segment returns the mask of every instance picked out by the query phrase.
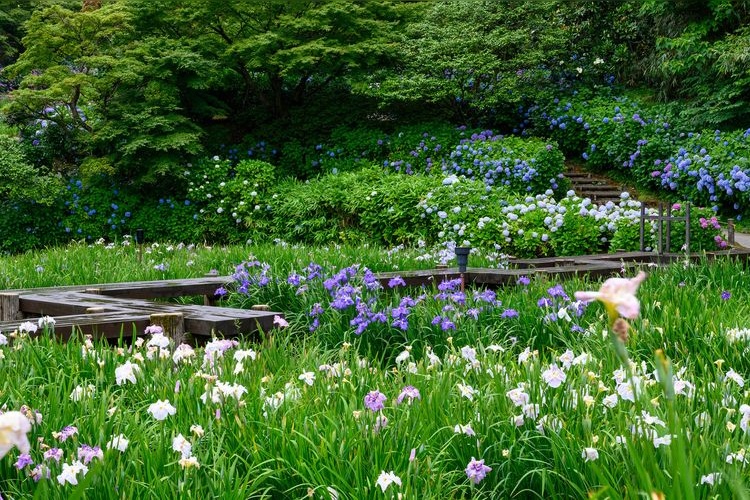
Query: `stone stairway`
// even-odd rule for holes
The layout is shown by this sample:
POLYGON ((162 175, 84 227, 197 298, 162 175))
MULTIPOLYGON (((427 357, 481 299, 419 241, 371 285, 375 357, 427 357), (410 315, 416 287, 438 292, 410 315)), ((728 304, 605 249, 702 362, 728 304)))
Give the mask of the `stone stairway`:
POLYGON ((569 169, 563 174, 571 183, 571 189, 575 190, 576 195, 582 198, 588 198, 594 203, 600 205, 611 201, 615 203, 619 203, 621 193, 626 190, 622 185, 615 184, 614 181, 605 177, 582 170, 576 169, 569 169))
MULTIPOLYGON (((642 201, 648 207, 655 208, 659 203, 651 198, 644 199, 640 198, 635 190, 621 184, 616 181, 605 176, 587 171, 576 164, 568 164, 564 175, 571 183, 571 188, 580 198, 588 198, 597 205, 605 204, 610 201, 618 204, 621 200, 620 196, 623 191, 628 191, 632 199, 642 201)), ((750 248, 750 234, 734 231, 734 247, 750 248)), ((725 229, 723 238, 728 239, 727 231, 725 229)))

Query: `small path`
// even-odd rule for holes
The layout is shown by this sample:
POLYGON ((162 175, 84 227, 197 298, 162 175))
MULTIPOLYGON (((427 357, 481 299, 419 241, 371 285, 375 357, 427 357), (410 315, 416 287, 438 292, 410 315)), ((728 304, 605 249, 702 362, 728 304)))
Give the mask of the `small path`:
POLYGON ((626 191, 630 194, 631 198, 645 203, 650 206, 655 205, 653 197, 644 196, 639 196, 639 192, 634 187, 613 179, 602 173, 595 173, 588 170, 578 163, 569 161, 566 161, 564 175, 571 183, 571 187, 577 195, 582 198, 589 198, 593 203, 600 204, 605 204, 610 201, 618 204, 621 199, 621 194, 626 191))
POLYGON ((564 172, 565 177, 571 182, 571 188, 580 198, 589 198, 593 203, 600 204, 605 204, 610 201, 617 203, 620 201, 620 195, 624 191, 623 186, 618 185, 608 178, 578 169, 569 169, 564 172))
POLYGON ((746 248, 750 248, 750 234, 744 233, 735 232, 735 246, 740 246, 746 248))
MULTIPOLYGON (((648 206, 656 206, 660 201, 652 196, 640 196, 638 190, 630 186, 610 178, 604 173, 592 173, 576 162, 566 161, 564 175, 571 183, 571 187, 580 198, 588 198, 595 204, 605 204, 610 201, 618 204, 622 192, 627 191, 633 199, 640 201, 648 206)), ((735 232, 735 247, 750 248, 750 234, 746 233, 735 232)), ((727 239, 726 228, 723 235, 727 239)))

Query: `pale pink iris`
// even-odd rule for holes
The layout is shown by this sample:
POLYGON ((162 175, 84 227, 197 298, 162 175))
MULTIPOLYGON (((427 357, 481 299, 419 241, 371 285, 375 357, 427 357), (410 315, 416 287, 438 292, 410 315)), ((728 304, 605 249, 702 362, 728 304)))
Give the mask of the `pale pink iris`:
POLYGON ((593 300, 598 300, 604 303, 611 318, 617 314, 628 319, 633 319, 639 316, 640 308, 640 304, 635 294, 640 284, 646 277, 646 272, 640 271, 636 277, 630 279, 622 278, 611 278, 605 281, 598 292, 591 292, 587 291, 575 292, 575 299, 584 302, 589 302, 593 300))

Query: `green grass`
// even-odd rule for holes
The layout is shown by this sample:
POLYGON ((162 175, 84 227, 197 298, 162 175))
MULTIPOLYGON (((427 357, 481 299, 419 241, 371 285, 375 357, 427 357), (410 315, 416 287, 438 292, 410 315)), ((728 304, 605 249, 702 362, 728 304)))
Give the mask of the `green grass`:
POLYGON ((435 260, 419 260, 420 251, 413 249, 394 249, 387 251, 380 247, 346 246, 312 247, 301 245, 277 245, 271 243, 250 248, 246 246, 218 246, 171 244, 157 244, 144 246, 139 259, 139 251, 136 245, 127 243, 115 245, 74 243, 67 246, 52 249, 33 251, 18 255, 0 258, 0 289, 24 288, 134 281, 201 277, 214 270, 223 275, 233 274, 235 265, 253 256, 272 265, 280 271, 306 266, 312 260, 327 265, 336 262, 359 262, 378 272, 405 269, 427 269, 433 267, 435 260), (164 272, 155 268, 161 264, 167 264, 164 272))
MULTIPOLYGON (((251 254, 270 265, 268 286, 251 288, 247 295, 232 293, 225 303, 237 305, 262 300, 286 311, 290 326, 259 339, 244 340, 211 363, 204 363, 205 349, 179 364, 157 352, 146 344, 130 349, 124 338, 120 349, 97 343, 85 349, 81 340, 59 345, 44 335, 37 339, 9 336, 12 345, 0 346, 0 401, 7 409, 32 408, 44 417, 30 434, 33 461, 49 466, 52 478, 34 482, 28 467, 18 472, 16 449, 0 461, 0 490, 6 498, 332 498, 331 489, 341 498, 488 498, 646 498, 661 492, 668 498, 747 498, 747 471, 737 460, 728 465, 727 456, 750 447, 740 407, 749 401, 745 391, 728 373, 750 378, 749 340, 731 341, 726 332, 750 326, 750 270, 743 264, 726 261, 653 269, 639 291, 642 308, 627 344, 616 350, 606 330, 606 316, 600 304, 591 304, 580 318, 552 282, 534 278, 529 285, 498 290, 499 305, 468 294, 465 306, 457 295, 440 299, 438 289, 365 291, 361 268, 348 281, 371 309, 391 311, 408 297, 425 296, 412 307, 406 332, 376 323, 357 336, 349 322, 356 314, 352 307, 339 311, 328 307, 333 298, 318 277, 302 282, 304 289, 286 283, 289 272, 303 273, 310 260, 322 264, 326 279, 354 261, 381 271, 429 266, 411 255, 374 249, 246 248, 171 250, 160 245, 139 264, 132 249, 71 248, 1 260, 2 276, 16 287, 155 278, 153 264, 169 262, 168 277, 200 276, 213 267, 226 274, 251 254), (79 487, 57 483, 63 462, 72 463, 81 444, 103 447, 118 433, 131 440, 127 451, 104 450, 104 460, 94 459, 79 487), (171 442, 179 433, 189 439, 200 468, 183 469, 171 442), (116 385, 114 371, 128 359, 142 367, 135 384, 116 385), (589 355, 564 369, 566 380, 556 389, 545 382, 544 373, 554 364, 561 367, 573 356, 589 355), (471 484, 464 471, 473 456, 493 468, 479 484, 471 484), (166 398, 176 407, 176 414, 158 422, 146 411, 151 404, 166 398), (210 401, 218 382, 241 385, 248 391, 238 400, 229 395, 210 401), (374 412, 365 407, 364 396, 377 389, 387 397, 382 411, 374 412), (403 482, 383 491, 375 484, 381 471, 393 471, 403 482), (421 398, 397 404, 397 398, 406 385, 418 388, 421 398), (321 326, 312 333, 310 311, 315 302, 322 304, 321 326), (437 315, 450 316, 457 328, 445 332, 431 321, 437 315), (42 458, 47 445, 64 450, 61 464, 42 458), (62 443, 52 433, 74 424, 79 434, 62 443), (74 402, 69 396, 77 386, 95 388, 92 396, 74 402), (700 485, 701 477, 719 471, 723 480, 714 486, 700 485), (618 397, 614 408, 603 404, 613 394, 625 394, 633 387, 633 401, 618 397), (237 363, 234 353, 252 348, 258 357, 237 363), (586 447, 596 448, 599 459, 587 462, 582 455, 586 447), (572 322, 544 317, 567 310, 572 322), (299 379, 304 371, 316 374, 312 386, 299 379), (654 439, 672 435, 671 444, 655 447, 654 439), (457 425, 472 427, 474 435, 454 432, 457 425), (508 308, 519 311, 518 317, 502 318, 508 308), (202 437, 190 432, 194 424, 205 429, 202 437), (555 304, 546 308, 537 304, 544 296, 555 304), (462 387, 477 391, 470 399, 462 394, 462 387), (467 311, 482 306, 476 321, 467 311), (376 431, 382 416, 389 422, 376 431)), ((570 298, 576 290, 598 289, 599 284, 573 279, 561 287, 570 298)))

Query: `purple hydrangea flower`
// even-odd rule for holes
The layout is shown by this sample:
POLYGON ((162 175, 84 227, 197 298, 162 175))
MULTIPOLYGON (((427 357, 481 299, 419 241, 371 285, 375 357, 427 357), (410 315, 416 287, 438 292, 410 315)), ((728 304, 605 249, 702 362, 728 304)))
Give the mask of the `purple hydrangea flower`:
POLYGON ((492 471, 492 469, 484 464, 484 460, 476 460, 473 456, 471 460, 465 470, 468 478, 475 484, 477 484, 483 480, 488 472, 492 471))
POLYGON ((374 412, 384 409, 384 402, 388 399, 385 395, 377 390, 369 392, 364 399, 364 405, 369 409, 374 412))

